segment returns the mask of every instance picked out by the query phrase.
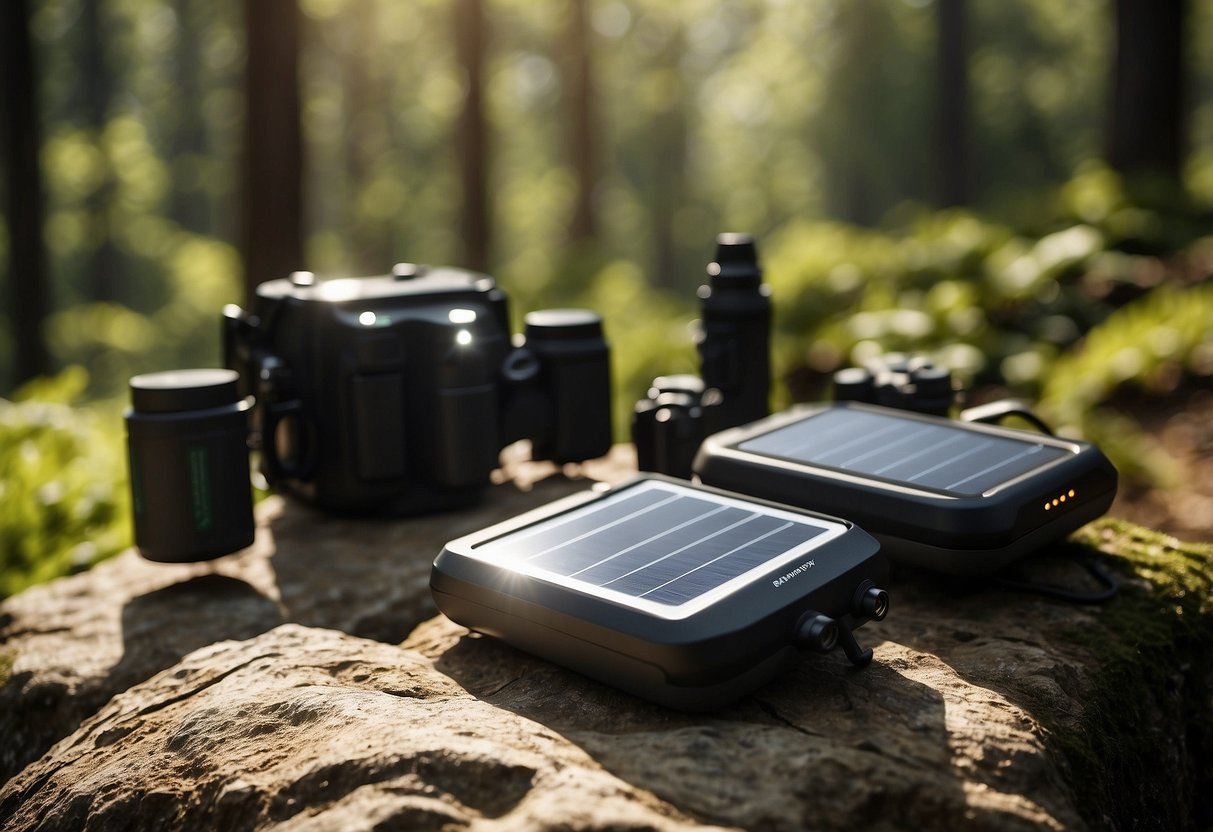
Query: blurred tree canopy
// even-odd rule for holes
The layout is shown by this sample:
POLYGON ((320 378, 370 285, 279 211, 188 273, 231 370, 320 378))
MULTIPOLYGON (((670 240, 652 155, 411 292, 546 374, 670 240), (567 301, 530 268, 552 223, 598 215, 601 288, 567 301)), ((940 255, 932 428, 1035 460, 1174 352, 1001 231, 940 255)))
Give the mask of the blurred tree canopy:
MULTIPOLYGON (((242 287, 296 268, 355 274, 381 272, 400 259, 488 268, 514 296, 517 309, 579 301, 599 282, 615 287, 619 301, 595 291, 606 315, 631 316, 620 281, 668 291, 679 315, 702 272, 716 229, 743 229, 765 239, 795 221, 832 219, 897 230, 932 206, 962 203, 1014 229, 1047 234, 1070 219, 1056 211, 1056 188, 1115 144, 1110 125, 1126 111, 1111 83, 1145 60, 1117 40, 1116 16, 1183 21, 1183 55, 1172 50, 1183 108, 1174 124, 1135 125, 1130 136, 1183 128, 1180 179, 1150 198, 1197 206, 1213 204, 1213 2, 1077 0, 1063 5, 1036 0, 977 5, 958 0, 848 0, 661 3, 657 0, 280 0, 44 0, 6 3, 5 31, 29 24, 34 110, 5 109, 10 134, 34 136, 46 207, 6 201, 6 218, 41 213, 46 274, 4 272, 5 297, 22 298, 13 287, 42 281, 49 316, 41 329, 54 366, 85 364, 96 393, 115 393, 130 371, 215 362, 219 306, 241 298, 242 287)), ((0 389, 12 389, 18 337, 38 311, 9 302, 0 339, 0 389)), ((0 237, 0 263, 29 240, 0 237)), ((4 86, 10 90, 24 82, 9 68, 4 86)), ((22 193, 23 182, 5 181, 6 193, 22 193)))

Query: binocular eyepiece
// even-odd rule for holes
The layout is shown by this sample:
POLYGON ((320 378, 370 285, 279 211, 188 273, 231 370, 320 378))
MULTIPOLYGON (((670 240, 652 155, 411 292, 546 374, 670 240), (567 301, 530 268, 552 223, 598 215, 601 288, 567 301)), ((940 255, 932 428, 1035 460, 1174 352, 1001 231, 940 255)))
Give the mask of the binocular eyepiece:
POLYGON ((707 267, 708 282, 698 288, 701 317, 697 339, 701 377, 690 375, 657 376, 646 396, 635 404, 632 431, 640 469, 690 479, 693 458, 704 437, 720 430, 754 421, 769 414, 771 301, 769 287, 763 283, 755 244, 751 235, 736 233, 718 234, 715 258, 707 267))
POLYGON ((863 367, 850 367, 836 371, 833 376, 833 396, 835 401, 853 401, 947 417, 956 397, 953 377, 946 368, 937 366, 925 356, 896 353, 886 353, 868 362, 863 367))

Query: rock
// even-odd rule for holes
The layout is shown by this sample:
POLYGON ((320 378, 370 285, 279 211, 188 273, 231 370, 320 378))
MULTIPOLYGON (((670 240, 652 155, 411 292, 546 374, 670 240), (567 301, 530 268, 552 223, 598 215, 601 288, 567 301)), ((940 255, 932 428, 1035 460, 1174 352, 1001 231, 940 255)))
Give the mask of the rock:
POLYGON ((909 571, 894 576, 890 617, 858 632, 877 652, 872 666, 855 671, 839 656, 806 655, 788 674, 732 707, 707 715, 683 715, 647 703, 431 616, 423 584, 430 556, 444 540, 576 487, 558 477, 528 494, 506 487, 473 512, 407 521, 360 523, 313 516, 296 506, 269 506, 257 547, 210 567, 160 567, 125 556, 92 572, 25 593, 2 606, 6 651, 19 651, 0 697, 4 753, 35 760, 0 790, 0 825, 7 830, 97 828, 269 829, 288 823, 294 828, 688 828, 713 825, 751 829, 1192 829, 1208 817, 1213 739, 1213 564, 1213 547, 1187 544, 1114 520, 1099 521, 1026 566, 1077 580, 1063 555, 1102 550, 1126 580, 1120 596, 1105 607, 1082 607, 990 586, 963 584, 909 571), (54 693, 47 710, 54 731, 39 725, 39 691, 54 693), (32 754, 24 744, 30 736, 46 744, 32 754))
MULTIPOLYGON (((272 496, 257 507, 257 540, 247 550, 206 563, 164 564, 145 561, 133 549, 84 573, 35 587, 0 604, 0 739, 0 784, 43 753, 116 694, 170 666, 195 649, 222 640, 248 638, 285 622, 297 622, 387 642, 400 642, 416 624, 435 613, 428 589, 429 566, 446 541, 589 486, 592 480, 561 475, 549 464, 513 460, 482 502, 470 510, 403 519, 332 517, 300 504, 272 496)), ((586 474, 596 480, 618 481, 634 472, 635 461, 628 448, 620 446, 607 459, 588 464, 586 474)))
POLYGON ((575 743, 539 723, 475 698, 415 652, 322 629, 285 625, 247 641, 220 643, 194 652, 176 666, 118 696, 36 764, 11 781, 0 797, 0 814, 9 829, 294 829, 299 830, 442 829, 473 824, 483 828, 594 828, 678 830, 701 826, 641 787, 614 776, 575 743))
POLYGON ((994 692, 967 681, 941 660, 887 640, 877 646, 877 662, 856 672, 840 656, 806 657, 792 672, 737 705, 705 717, 685 716, 638 700, 487 639, 475 636, 439 617, 419 628, 405 645, 433 659, 436 668, 483 701, 544 724, 574 742, 621 779, 639 785, 704 822, 756 829, 1051 829, 1083 827, 1068 788, 1045 749, 1040 725, 1027 713, 994 692))
POLYGON ((361 829, 394 823, 422 829, 495 817, 511 828, 679 828, 706 823, 767 829, 844 828, 1081 828, 1058 771, 1043 750, 1039 727, 1031 717, 996 694, 967 682, 940 660, 892 643, 880 645, 881 662, 860 673, 831 658, 806 660, 794 673, 740 706, 710 717, 680 715, 642 702, 436 618, 416 631, 405 649, 289 624, 245 642, 228 642, 196 651, 175 667, 120 695, 0 793, 0 817, 11 817, 8 829, 116 828, 130 823, 144 828, 267 829, 289 822, 309 828, 361 829))

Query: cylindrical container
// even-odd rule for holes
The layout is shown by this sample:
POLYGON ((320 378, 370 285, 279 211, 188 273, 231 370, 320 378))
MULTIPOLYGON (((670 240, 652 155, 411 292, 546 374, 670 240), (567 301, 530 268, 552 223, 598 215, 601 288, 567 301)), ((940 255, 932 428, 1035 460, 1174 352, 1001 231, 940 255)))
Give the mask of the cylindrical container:
POLYGON ((132 407, 126 414, 135 544, 142 557, 158 562, 191 562, 215 558, 253 544, 254 528, 247 444, 249 399, 240 397, 237 372, 220 369, 198 369, 139 375, 130 380, 132 407))
POLYGON ((578 462, 603 456, 609 451, 612 441, 609 345, 605 339, 600 316, 589 309, 548 309, 531 312, 525 318, 525 344, 539 360, 541 382, 552 402, 551 436, 533 438, 534 456, 561 463, 578 462))
POLYGON ((704 412, 708 434, 768 416, 771 375, 769 350, 772 310, 769 287, 762 283, 762 275, 753 238, 748 234, 723 233, 718 235, 715 260, 708 265, 709 283, 699 288, 702 320, 699 347, 702 378, 707 388, 719 390, 722 399, 719 406, 704 412))

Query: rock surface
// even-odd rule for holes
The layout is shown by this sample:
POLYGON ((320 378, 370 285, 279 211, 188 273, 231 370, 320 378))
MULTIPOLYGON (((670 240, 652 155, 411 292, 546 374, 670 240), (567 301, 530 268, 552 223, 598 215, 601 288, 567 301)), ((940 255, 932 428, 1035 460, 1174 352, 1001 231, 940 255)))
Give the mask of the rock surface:
MULTIPOLYGON (((432 616, 425 584, 430 559, 442 541, 583 485, 553 476, 527 492, 503 485, 475 512, 371 524, 318 517, 294 505, 269 504, 256 546, 210 567, 151 565, 129 554, 88 573, 24 593, 0 607, 11 673, 0 693, 0 746, 14 776, 0 791, 0 826, 7 830, 92 828, 271 829, 503 828, 680 829, 717 825, 750 829, 1184 829, 1203 824, 1213 710, 1210 546, 1191 546, 1111 520, 1086 529, 1067 550, 1103 549, 1128 580, 1119 598, 1105 607, 1078 607, 1020 593, 948 583, 914 572, 896 576, 891 616, 858 632, 877 652, 871 667, 853 671, 840 656, 807 656, 786 675, 733 707, 703 717, 671 713, 432 616)), ((1067 569, 1043 557, 1031 569, 1067 569)), ((617 479, 627 464, 597 474, 617 479)))
MULTIPOLYGON (((0 784, 103 706, 110 697, 176 663, 189 652, 221 640, 249 638, 287 621, 329 628, 384 642, 400 642, 418 623, 436 613, 428 591, 429 566, 446 541, 590 486, 592 479, 559 475, 546 463, 513 462, 504 478, 471 510, 399 520, 376 518, 337 518, 274 496, 257 506, 257 534, 253 547, 208 563, 168 564, 148 562, 131 550, 86 572, 33 588, 0 604, 0 784)), ((616 482, 634 472, 634 457, 621 445, 607 459, 588 465, 584 476, 616 482)))
POLYGON ((966 682, 942 662, 897 645, 882 644, 880 664, 856 674, 837 661, 812 661, 752 701, 711 718, 682 716, 642 703, 436 619, 416 633, 408 650, 314 628, 286 625, 253 639, 202 648, 172 668, 120 695, 11 783, 0 799, 0 817, 10 817, 9 829, 117 828, 126 825, 206 829, 265 829, 289 822, 304 828, 358 829, 387 823, 419 829, 499 819, 516 828, 685 828, 693 817, 702 822, 769 829, 847 828, 1059 828, 1080 826, 1058 773, 1043 753, 1033 718, 995 694, 966 682), (972 752, 998 748, 995 760, 972 752))
POLYGON ((0 798, 0 816, 8 819, 7 829, 153 828, 242 830, 288 828, 299 830, 436 829, 472 823, 482 828, 596 827, 604 817, 612 828, 682 829, 697 825, 667 803, 609 773, 583 749, 551 729, 471 696, 418 653, 317 628, 287 624, 246 642, 223 642, 194 652, 175 667, 117 697, 49 755, 14 780, 0 798))

